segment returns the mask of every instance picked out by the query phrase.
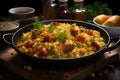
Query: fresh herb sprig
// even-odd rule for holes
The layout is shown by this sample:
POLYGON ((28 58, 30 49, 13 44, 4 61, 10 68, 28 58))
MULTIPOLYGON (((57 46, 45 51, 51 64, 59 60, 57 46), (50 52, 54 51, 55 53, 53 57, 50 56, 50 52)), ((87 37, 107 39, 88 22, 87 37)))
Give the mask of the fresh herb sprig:
POLYGON ((67 34, 66 33, 68 32, 65 31, 57 35, 57 39, 61 41, 62 42, 64 42, 67 38, 67 34))
POLYGON ((46 29, 50 32, 52 32, 55 28, 56 30, 56 26, 52 25, 51 25, 46 29))
POLYGON ((40 29, 44 28, 44 24, 38 19, 35 19, 35 22, 33 24, 34 28, 39 29, 40 29))

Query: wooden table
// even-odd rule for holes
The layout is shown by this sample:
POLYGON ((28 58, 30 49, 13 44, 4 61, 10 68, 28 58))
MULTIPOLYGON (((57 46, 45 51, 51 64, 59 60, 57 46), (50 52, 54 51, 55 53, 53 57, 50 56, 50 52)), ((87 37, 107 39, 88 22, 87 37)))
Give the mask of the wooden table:
MULTIPOLYGON (((17 53, 14 49, 7 45, 2 41, 0 39, 0 66, 1 66, 12 72, 26 80, 83 80, 85 78, 89 75, 100 70, 106 66, 118 60, 119 60, 119 54, 118 56, 120 49, 118 48, 112 51, 108 52, 105 53, 98 61, 85 66, 78 66, 78 68, 66 69, 59 69, 47 68, 43 68, 39 66, 35 65, 32 65, 30 61, 28 61, 17 54, 17 53)), ((30 23, 27 22, 33 22, 36 17, 35 17, 33 18, 32 18, 28 20, 18 21, 19 22, 21 26, 23 26, 30 23)))
POLYGON ((31 63, 17 54, 17 52, 12 48, 6 45, 4 42, 0 41, 0 65, 9 70, 18 75, 26 80, 41 80, 39 79, 44 80, 82 80, 92 73, 95 72, 96 72, 106 66, 118 60, 119 60, 119 55, 118 57, 119 49, 119 48, 109 52, 107 52, 96 62, 90 64, 86 66, 81 66, 77 68, 67 69, 58 69, 46 68, 42 68, 39 66, 35 65, 31 65, 31 63))

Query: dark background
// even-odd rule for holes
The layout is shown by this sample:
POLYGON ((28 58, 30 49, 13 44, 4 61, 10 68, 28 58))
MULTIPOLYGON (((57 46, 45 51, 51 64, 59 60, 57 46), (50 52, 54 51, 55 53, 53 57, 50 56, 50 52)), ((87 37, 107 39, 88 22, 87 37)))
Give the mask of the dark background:
MULTIPOLYGON (((0 8, 1 12, 0 10, 0 16, 8 16, 8 10, 13 7, 18 7, 27 6, 35 8, 36 12, 36 15, 40 15, 38 14, 42 12, 42 1, 47 1, 45 0, 0 0, 0 8)), ((119 6, 120 0, 98 0, 99 1, 103 3, 107 3, 108 4, 110 9, 112 9, 113 13, 116 14, 120 15, 120 4, 119 6)), ((85 5, 86 5, 90 3, 94 3, 92 2, 97 1, 95 0, 84 0, 85 5)), ((69 6, 72 6, 73 4, 73 0, 69 0, 69 6)), ((57 3, 57 0, 56 1, 57 3)))

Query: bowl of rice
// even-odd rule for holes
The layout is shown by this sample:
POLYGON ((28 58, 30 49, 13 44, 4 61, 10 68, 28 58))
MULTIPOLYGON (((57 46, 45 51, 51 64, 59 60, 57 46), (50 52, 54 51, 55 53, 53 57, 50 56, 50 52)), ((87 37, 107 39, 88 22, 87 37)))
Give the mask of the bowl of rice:
POLYGON ((0 40, 2 36, 2 35, 8 33, 14 33, 19 27, 19 23, 16 21, 4 21, 0 22, 0 40))

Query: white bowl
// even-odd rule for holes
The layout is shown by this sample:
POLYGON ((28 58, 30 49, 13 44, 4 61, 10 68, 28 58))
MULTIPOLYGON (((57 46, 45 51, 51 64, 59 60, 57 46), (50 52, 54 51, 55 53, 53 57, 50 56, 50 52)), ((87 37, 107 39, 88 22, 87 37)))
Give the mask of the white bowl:
POLYGON ((114 27, 108 26, 104 26, 98 23, 93 20, 93 23, 103 28, 108 32, 110 36, 120 36, 120 27, 114 27))
POLYGON ((19 29, 19 23, 16 21, 3 21, 1 22, 0 23, 0 40, 1 40, 3 35, 7 33, 13 33, 17 30, 19 29))
POLYGON ((17 7, 9 9, 9 13, 11 18, 16 19, 23 19, 33 17, 35 14, 35 9, 31 7, 17 7))

